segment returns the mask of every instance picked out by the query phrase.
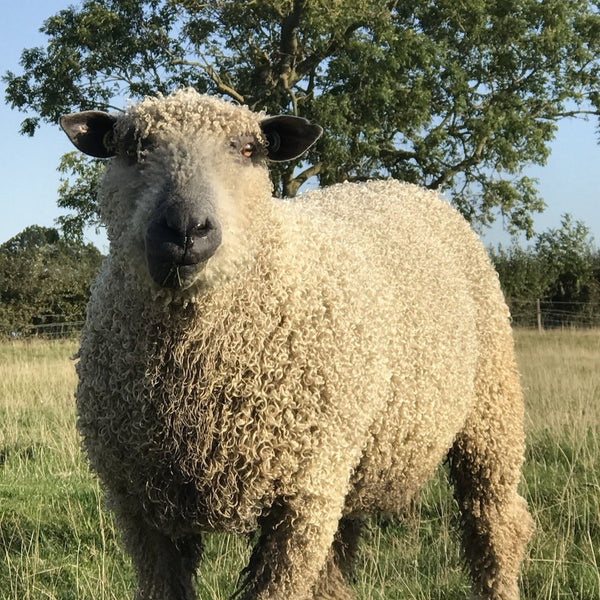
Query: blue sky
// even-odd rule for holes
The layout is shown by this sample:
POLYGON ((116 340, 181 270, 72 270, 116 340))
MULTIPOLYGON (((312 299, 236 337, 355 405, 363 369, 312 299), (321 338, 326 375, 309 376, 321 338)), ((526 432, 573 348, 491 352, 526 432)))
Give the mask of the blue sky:
MULTIPOLYGON (((0 195, 0 244, 32 224, 51 226, 60 213, 55 204, 59 179, 56 169, 60 156, 72 148, 57 126, 43 125, 33 138, 22 136, 18 133, 23 114, 13 110, 4 104, 4 83, 1 87, 0 118, 2 133, 0 140, 0 164, 3 185, 0 195)), ((584 221, 591 231, 597 246, 600 246, 600 148, 595 123, 571 119, 562 123, 552 147, 552 153, 546 166, 529 168, 526 174, 539 179, 540 192, 547 204, 547 210, 535 219, 536 232, 560 226, 560 216, 568 211, 576 219, 584 221)), ((66 0, 24 0, 20 2, 1 2, 0 7, 0 74, 10 71, 21 73, 18 62, 22 49, 44 44, 44 37, 38 31, 44 19, 73 3, 66 0)), ((510 239, 499 221, 492 229, 485 232, 482 238, 486 244, 510 243, 510 239)), ((88 238, 106 252, 106 240, 90 231, 88 238)))

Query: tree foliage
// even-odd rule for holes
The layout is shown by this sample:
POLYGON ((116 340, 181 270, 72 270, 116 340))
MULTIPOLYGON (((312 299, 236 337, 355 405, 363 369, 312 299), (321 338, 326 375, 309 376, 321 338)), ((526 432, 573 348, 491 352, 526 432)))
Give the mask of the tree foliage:
POLYGON ((446 191, 458 208, 475 224, 488 224, 501 212, 509 229, 532 233, 532 213, 544 208, 534 182, 521 174, 525 164, 543 164, 560 118, 597 113, 600 105, 599 81, 600 17, 596 3, 582 0, 445 0, 408 3, 390 0, 213 0, 85 0, 80 6, 67 8, 44 21, 47 47, 23 50, 20 75, 8 71, 6 99, 13 106, 31 113, 22 123, 22 132, 32 134, 41 120, 56 122, 60 114, 74 110, 121 106, 121 97, 137 98, 189 84, 202 92, 217 93, 269 113, 291 112, 323 124, 326 133, 300 164, 272 167, 277 193, 292 196, 307 179, 316 176, 321 184, 390 176, 446 191))
POLYGON ((571 215, 565 213, 561 220, 561 228, 551 229, 538 235, 535 244, 535 250, 541 262, 549 280, 545 295, 554 302, 589 302, 593 295, 597 295, 599 282, 595 280, 595 272, 597 265, 597 255, 595 251, 589 228, 582 221, 574 221, 571 215))
POLYGON ((57 223, 66 238, 76 243, 82 244, 84 229, 89 226, 98 228, 100 224, 98 213, 97 192, 98 184, 104 168, 102 161, 95 159, 89 159, 84 155, 75 151, 66 153, 61 159, 58 168, 61 177, 59 188, 58 207, 74 211, 57 217, 57 223))
POLYGON ((510 307, 520 306, 526 301, 533 310, 532 300, 542 300, 546 309, 558 315, 556 320, 559 324, 570 320, 579 313, 593 308, 596 313, 600 311, 600 254, 595 247, 588 227, 582 221, 574 221, 571 215, 567 214, 562 216, 560 228, 552 228, 537 235, 532 246, 524 248, 515 243, 508 248, 490 249, 490 256, 498 272, 502 288, 510 307))
POLYGON ((67 240, 56 229, 38 226, 30 226, 0 246, 0 335, 26 335, 43 323, 83 321, 91 282, 98 270, 102 259, 100 252, 91 244, 86 245, 67 240))

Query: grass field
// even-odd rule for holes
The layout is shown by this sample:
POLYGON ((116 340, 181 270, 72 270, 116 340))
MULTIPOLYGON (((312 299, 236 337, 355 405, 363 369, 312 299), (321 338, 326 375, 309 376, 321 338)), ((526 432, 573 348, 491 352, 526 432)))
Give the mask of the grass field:
MULTIPOLYGON (((132 576, 128 562, 120 550, 110 515, 102 510, 102 496, 80 454, 74 426, 73 392, 76 380, 70 355, 75 351, 75 343, 12 343, 0 344, 0 600, 100 600, 132 598, 132 576)), ((522 575, 523 597, 529 600, 554 599, 599 600, 600 592, 600 331, 544 333, 517 331, 516 340, 526 398, 528 447, 522 487, 538 527, 522 575)), ((420 499, 401 522, 371 523, 362 547, 356 587, 360 599, 462 599, 468 595, 468 583, 462 571, 457 540, 455 506, 447 486, 444 468, 440 468, 437 478, 426 487, 420 499)), ((226 598, 234 589, 236 571, 242 566, 248 551, 245 541, 224 536, 212 536, 198 581, 201 599, 226 598)))

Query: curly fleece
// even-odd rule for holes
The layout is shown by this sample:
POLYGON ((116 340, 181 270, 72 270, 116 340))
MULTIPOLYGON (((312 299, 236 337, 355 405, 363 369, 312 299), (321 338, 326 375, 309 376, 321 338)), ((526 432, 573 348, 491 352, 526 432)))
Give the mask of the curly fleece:
POLYGON ((304 194, 294 201, 272 200, 266 168, 261 160, 243 164, 225 150, 232 135, 253 135, 260 143, 259 116, 242 107, 185 90, 168 97, 149 99, 130 109, 116 127, 124 139, 133 126, 139 139, 151 136, 157 149, 146 152, 138 142, 139 163, 115 159, 107 170, 99 197, 111 241, 110 254, 93 288, 78 364, 78 425, 92 467, 103 483, 138 574, 138 599, 194 599, 192 576, 201 555, 201 537, 204 531, 259 532, 251 559, 239 583, 241 597, 267 599, 348 598, 353 595, 343 578, 350 569, 363 514, 401 511, 447 454, 461 514, 465 556, 471 575, 474 597, 491 600, 516 600, 518 571, 531 523, 524 501, 517 493, 523 454, 522 401, 507 310, 484 248, 461 217, 432 191, 394 181, 338 185, 304 194), (146 274, 139 241, 157 190, 167 175, 183 186, 190 181, 211 197, 224 224, 223 244, 193 285, 182 292, 160 291, 146 274))

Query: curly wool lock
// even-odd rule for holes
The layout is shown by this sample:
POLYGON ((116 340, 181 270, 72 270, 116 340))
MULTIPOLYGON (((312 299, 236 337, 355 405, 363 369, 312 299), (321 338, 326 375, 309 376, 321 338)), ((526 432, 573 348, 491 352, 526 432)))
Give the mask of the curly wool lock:
POLYGON ((267 599, 348 598, 353 595, 343 578, 351 568, 364 513, 400 512, 448 454, 462 522, 464 549, 475 597, 491 600, 516 600, 518 568, 530 530, 530 516, 517 490, 523 453, 522 403, 507 310, 486 253, 463 219, 433 192, 393 181, 335 185, 285 202, 272 199, 264 157, 282 161, 307 149, 320 134, 320 129, 302 120, 266 118, 239 107, 185 90, 164 98, 148 99, 118 118, 98 113, 67 116, 61 125, 81 150, 112 158, 100 190, 100 204, 111 242, 110 254, 93 289, 78 361, 78 424, 91 465, 103 484, 137 571, 139 599, 192 600, 192 576, 201 557, 201 537, 204 531, 260 532, 240 586, 241 597, 267 599))

